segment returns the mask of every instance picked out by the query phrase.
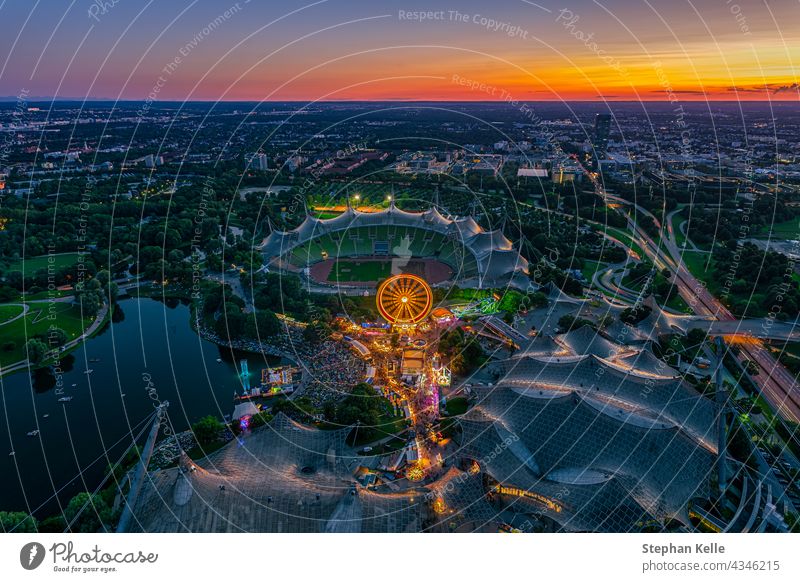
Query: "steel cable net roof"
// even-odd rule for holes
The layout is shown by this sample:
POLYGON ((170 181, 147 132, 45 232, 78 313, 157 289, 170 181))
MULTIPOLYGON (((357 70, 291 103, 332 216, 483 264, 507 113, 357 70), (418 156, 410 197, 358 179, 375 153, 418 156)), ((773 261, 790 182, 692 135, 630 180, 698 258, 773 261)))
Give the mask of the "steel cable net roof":
POLYGON ((470 474, 451 467, 443 476, 430 486, 429 496, 433 499, 433 507, 438 519, 438 524, 446 529, 463 532, 468 531, 495 531, 502 522, 497 511, 487 500, 487 493, 483 484, 482 474, 470 474))
POLYGON ((615 367, 607 362, 590 355, 578 360, 544 361, 537 358, 519 358, 506 363, 508 367, 502 381, 503 385, 515 387, 532 396, 546 396, 552 392, 574 392, 602 404, 613 404, 638 415, 655 418, 670 426, 678 426, 711 449, 716 441, 715 421, 716 409, 714 403, 702 397, 682 381, 655 377, 642 377, 615 367))
MULTIPOLYGON (((349 207, 342 214, 330 219, 321 219, 308 215, 300 225, 291 231, 273 230, 262 242, 261 249, 268 263, 275 261, 280 262, 292 256, 293 252, 314 240, 335 234, 355 233, 364 228, 399 227, 429 231, 442 236, 466 250, 476 263, 476 273, 467 268, 462 278, 474 276, 483 281, 500 281, 518 273, 528 273, 528 262, 519 252, 501 230, 485 231, 471 217, 450 219, 445 217, 434 207, 420 213, 407 212, 398 208, 392 203, 389 208, 376 212, 362 212, 349 207)), ((308 263, 322 259, 310 249, 303 258, 308 263)), ((341 246, 337 250, 345 257, 351 250, 341 246)))
POLYGON ((545 397, 575 391, 588 401, 597 402, 601 406, 614 405, 634 416, 655 419, 664 424, 679 427, 711 451, 716 449, 716 405, 703 397, 679 377, 676 371, 647 350, 618 345, 585 326, 555 338, 556 349, 550 355, 545 351, 550 342, 537 343, 538 338, 531 344, 531 348, 508 359, 495 363, 494 368, 501 376, 503 384, 533 396, 545 397))
POLYGON ((605 337, 586 324, 578 328, 557 336, 553 339, 567 350, 574 354, 591 354, 603 358, 613 358, 625 353, 630 353, 634 351, 631 349, 616 343, 605 337))
POLYGON ((716 455, 716 405, 677 377, 675 371, 644 348, 625 347, 585 326, 551 339, 540 335, 523 352, 492 365, 499 378, 494 387, 477 387, 477 405, 459 420, 462 434, 460 454, 477 461, 482 471, 497 482, 497 490, 508 504, 508 510, 551 517, 565 531, 637 531, 672 518, 688 524, 687 504, 692 498, 710 495, 709 482, 716 455))
POLYGON ((197 463, 184 456, 179 467, 149 472, 134 508, 131 531, 160 532, 417 532, 436 525, 424 492, 376 493, 355 489, 351 471, 359 464, 358 456, 344 443, 350 428, 323 431, 298 424, 279 413, 267 426, 257 429, 241 441, 234 440, 197 463))
POLYGON ((479 389, 479 404, 459 421, 463 430, 461 454, 477 461, 483 470, 503 487, 516 508, 535 507, 569 531, 636 531, 654 519, 674 518, 687 523, 686 505, 691 498, 708 496, 708 482, 715 459, 714 452, 678 426, 659 422, 657 414, 585 399, 578 391, 531 391, 503 385, 502 380, 498 387, 479 389))

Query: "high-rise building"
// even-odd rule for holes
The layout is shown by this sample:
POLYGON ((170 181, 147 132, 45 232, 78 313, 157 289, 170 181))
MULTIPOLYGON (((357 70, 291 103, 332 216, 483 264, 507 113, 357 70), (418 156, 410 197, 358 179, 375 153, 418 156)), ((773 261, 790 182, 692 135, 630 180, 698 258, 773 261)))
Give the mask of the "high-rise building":
POLYGON ((264 171, 268 169, 268 156, 264 153, 257 152, 250 154, 246 154, 245 159, 247 165, 250 169, 255 170, 264 171))
POLYGON ((162 156, 158 155, 149 154, 144 157, 144 161, 145 167, 150 168, 154 168, 160 166, 164 164, 164 160, 162 156))
POLYGON ((597 114, 595 118, 594 127, 594 134, 593 147, 594 151, 593 158, 593 163, 596 170, 599 166, 598 160, 603 159, 606 157, 611 126, 611 115, 607 114, 597 114))

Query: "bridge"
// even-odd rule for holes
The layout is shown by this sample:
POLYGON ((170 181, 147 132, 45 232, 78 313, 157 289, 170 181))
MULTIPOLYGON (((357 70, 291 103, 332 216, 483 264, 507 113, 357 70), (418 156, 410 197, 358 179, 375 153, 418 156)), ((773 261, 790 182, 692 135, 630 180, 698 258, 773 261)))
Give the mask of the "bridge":
POLYGON ((686 318, 678 322, 672 319, 671 323, 685 331, 696 328, 704 330, 710 335, 715 336, 756 338, 762 340, 800 341, 800 326, 796 326, 792 323, 779 321, 767 318, 751 318, 740 320, 714 320, 686 318))

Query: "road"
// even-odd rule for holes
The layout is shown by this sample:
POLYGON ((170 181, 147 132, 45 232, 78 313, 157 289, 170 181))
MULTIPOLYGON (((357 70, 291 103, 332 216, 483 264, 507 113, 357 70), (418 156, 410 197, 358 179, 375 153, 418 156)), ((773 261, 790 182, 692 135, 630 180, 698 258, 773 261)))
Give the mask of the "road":
MULTIPOLYGON (((648 234, 629 218, 629 228, 646 254, 658 269, 668 268, 673 274, 673 280, 678 287, 679 293, 696 314, 713 317, 721 321, 736 322, 737 318, 690 273, 681 259, 681 253, 674 239, 674 233, 668 223, 667 231, 668 235, 660 238, 663 248, 655 243, 648 234)), ((800 424, 800 394, 796 380, 788 370, 773 358, 760 339, 752 337, 736 338, 732 339, 741 349, 742 357, 753 361, 761 371, 753 378, 762 394, 779 415, 785 419, 800 424)), ((598 178, 590 172, 586 171, 586 175, 593 184, 597 193, 605 200, 632 206, 642 215, 651 217, 660 229, 660 223, 649 211, 634 203, 606 193, 598 178)))

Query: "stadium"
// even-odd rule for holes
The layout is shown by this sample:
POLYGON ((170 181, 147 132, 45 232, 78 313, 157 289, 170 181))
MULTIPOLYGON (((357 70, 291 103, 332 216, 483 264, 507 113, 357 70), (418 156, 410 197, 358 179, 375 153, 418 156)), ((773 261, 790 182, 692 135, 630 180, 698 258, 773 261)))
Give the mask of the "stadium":
POLYGON ((528 263, 500 229, 487 231, 472 218, 446 218, 435 206, 421 213, 407 212, 396 207, 392 201, 388 208, 377 212, 364 212, 350 207, 334 218, 322 219, 307 215, 298 227, 289 231, 272 230, 260 246, 267 265, 274 270, 306 274, 314 283, 353 286, 373 286, 381 279, 403 272, 420 276, 433 285, 449 282, 477 288, 507 284, 516 279, 527 282, 528 263))

